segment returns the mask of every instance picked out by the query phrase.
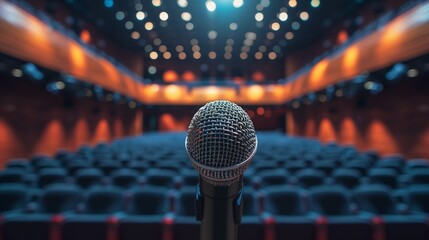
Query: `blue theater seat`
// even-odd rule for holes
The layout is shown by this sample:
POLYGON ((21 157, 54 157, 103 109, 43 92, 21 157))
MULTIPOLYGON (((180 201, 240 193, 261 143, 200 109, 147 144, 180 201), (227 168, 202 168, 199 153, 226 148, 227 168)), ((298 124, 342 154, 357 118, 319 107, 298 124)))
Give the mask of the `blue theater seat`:
POLYGON ((63 240, 84 240, 105 239, 109 236, 118 234, 112 229, 116 229, 116 225, 121 215, 121 212, 124 208, 124 196, 121 189, 113 187, 94 187, 86 194, 84 202, 83 210, 79 213, 67 215, 64 220, 63 229, 63 240))
POLYGON ((370 183, 381 184, 383 184, 393 189, 397 188, 398 186, 398 174, 396 170, 387 168, 374 168, 370 170, 368 174, 370 183))
POLYGON ((40 171, 38 179, 38 186, 42 188, 48 185, 58 183, 65 183, 67 179, 67 175, 66 171, 62 168, 45 168, 41 170, 40 171))
POLYGON ((264 227, 262 219, 260 215, 260 205, 257 194, 255 193, 253 188, 249 187, 243 187, 243 214, 241 223, 238 228, 238 232, 237 234, 239 240, 262 240, 264 237, 264 227))
POLYGON ((11 169, 7 169, 0 171, 0 184, 7 183, 24 183, 25 177, 25 170, 13 168, 11 169))
POLYGON ((173 227, 173 234, 175 240, 200 240, 200 222, 196 220, 195 213, 195 201, 196 187, 184 187, 178 192, 176 200, 175 209, 175 217, 173 227))
POLYGON ((320 170, 313 169, 309 168, 310 169, 304 169, 299 171, 295 174, 296 176, 297 181, 298 185, 299 185, 305 188, 309 188, 321 185, 323 185, 325 181, 325 173, 320 170))
POLYGON ((412 214, 405 214, 404 209, 400 209, 399 205, 395 202, 394 198, 390 192, 391 191, 389 187, 382 185, 364 185, 355 190, 354 197, 357 205, 360 211, 364 213, 373 220, 375 216, 379 218, 378 225, 375 231, 382 231, 386 240, 400 240, 404 239, 423 240, 428 239, 429 235, 429 230, 426 217, 412 214))
POLYGON ((10 159, 6 164, 6 169, 20 169, 26 171, 26 172, 31 171, 32 168, 30 163, 29 160, 25 159, 10 159))
POLYGON ((122 168, 111 173, 110 178, 111 176, 111 183, 115 186, 120 187, 125 189, 129 189, 135 187, 139 183, 138 178, 139 180, 139 174, 136 170, 124 168, 122 168))
POLYGON ((288 239, 313 240, 316 236, 316 223, 314 218, 310 216, 304 203, 304 198, 305 192, 302 190, 294 186, 287 186, 274 186, 265 188, 263 192, 264 212, 263 216, 265 224, 267 225, 267 231, 273 231, 277 240, 288 239), (272 225, 274 221, 275 223, 274 230, 272 225))
POLYGON ((266 170, 259 173, 258 176, 260 183, 261 187, 271 186, 276 185, 285 185, 289 182, 288 177, 289 173, 286 170, 282 169, 278 169, 274 170, 266 170))
POLYGON ((139 240, 143 239, 150 240, 158 240, 163 238, 163 222, 169 211, 169 197, 165 190, 166 189, 155 187, 146 187, 141 190, 137 190, 132 193, 131 200, 128 207, 127 206, 126 214, 120 221, 118 230, 119 232, 119 239, 134 240, 139 240))
POLYGON ((345 187, 349 189, 353 189, 361 183, 361 175, 359 171, 354 169, 341 168, 336 170, 335 170, 332 175, 335 184, 344 186, 345 187))
POLYGON ((174 186, 175 176, 178 174, 172 171, 161 169, 149 169, 146 173, 145 175, 146 179, 145 184, 147 185, 162 186, 160 187, 170 188, 174 186))
POLYGON ((44 240, 49 239, 57 220, 60 219, 58 214, 64 214, 68 212, 73 211, 77 208, 78 204, 81 199, 81 194, 79 189, 73 185, 59 184, 54 184, 46 187, 43 192, 33 213, 21 213, 6 215, 3 221, 2 230, 4 240, 44 240))
POLYGON ((324 222, 319 226, 319 230, 331 240, 341 240, 345 239, 352 240, 370 239, 372 232, 370 219, 360 218, 352 211, 350 197, 346 188, 345 187, 332 185, 334 186, 320 186, 312 189, 309 194, 310 206, 317 216, 319 215, 320 222, 324 222))
POLYGON ((410 184, 429 184, 429 168, 419 168, 409 171, 409 174, 410 184))
POLYGON ((25 185, 21 184, 18 184, 12 183, 10 184, 0 184, 0 214, 3 215, 9 212, 13 212, 22 211, 24 210, 29 199, 29 196, 27 192, 28 190, 25 185))
POLYGON ((81 169, 76 172, 75 177, 75 184, 79 185, 82 188, 86 189, 95 186, 101 185, 102 183, 103 174, 100 169, 92 168, 84 168, 86 169, 81 169))

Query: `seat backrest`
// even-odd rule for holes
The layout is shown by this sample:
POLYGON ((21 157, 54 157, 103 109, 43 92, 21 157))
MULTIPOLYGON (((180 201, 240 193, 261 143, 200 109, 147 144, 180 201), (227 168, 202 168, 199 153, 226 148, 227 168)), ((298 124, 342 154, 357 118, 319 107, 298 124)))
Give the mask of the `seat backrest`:
POLYGON ((429 184, 429 168, 416 168, 418 169, 414 169, 409 173, 411 182, 413 184, 429 184))
POLYGON ((342 187, 338 186, 319 186, 311 190, 309 196, 311 209, 321 214, 329 216, 342 215, 350 215, 351 213, 349 204, 349 200, 346 189, 342 187))
POLYGON ((25 185, 11 183, 13 184, 0 184, 0 213, 8 211, 18 210, 20 209, 24 209, 25 206, 28 200, 28 193, 27 195, 28 190, 25 185))
POLYGON ((136 170, 130 169, 120 169, 111 173, 111 177, 113 185, 121 187, 126 188, 132 187, 136 185, 138 181, 139 174, 136 170))
POLYGON ((412 211, 425 213, 429 215, 429 184, 422 184, 418 185, 410 186, 407 192, 407 200, 409 207, 412 211))
POLYGON ((397 173, 395 170, 386 168, 374 168, 369 171, 369 179, 371 183, 382 184, 386 185, 392 188, 396 188, 398 186, 397 173))
POLYGON ((304 187, 311 187, 323 184, 325 176, 325 175, 322 171, 314 169, 305 169, 298 171, 296 174, 297 179, 299 184, 304 187))
POLYGON ((274 186, 265 188, 266 196, 265 195, 264 208, 265 210, 275 215, 301 215, 307 212, 303 203, 303 198, 300 189, 296 187, 292 186, 274 186))
POLYGON ((168 198, 165 189, 161 188, 153 187, 146 187, 143 189, 134 191, 127 211, 128 214, 139 215, 161 215, 165 214, 168 210, 168 198))
POLYGON ((38 178, 39 183, 39 187, 44 187, 50 184, 59 183, 65 183, 67 174, 66 173, 64 169, 60 168, 46 168, 48 169, 43 169, 39 174, 39 180, 38 178))
POLYGON ((337 184, 344 186, 348 188, 353 188, 359 185, 361 175, 359 171, 354 169, 341 168, 334 171, 332 175, 335 182, 337 184))
POLYGON ((151 169, 146 172, 145 177, 146 175, 146 184, 151 185, 162 186, 167 187, 171 187, 173 183, 174 177, 177 173, 168 170, 156 169, 151 169))
POLYGON ((0 171, 0 184, 3 183, 23 183, 24 181, 25 175, 24 170, 20 169, 6 169, 2 171, 0 171))
POLYGON ((181 216, 195 216, 196 211, 195 201, 196 203, 196 192, 195 187, 183 187, 177 195, 176 204, 176 213, 181 216))
POLYGON ((284 185, 288 183, 288 172, 282 169, 278 169, 274 170, 266 170, 259 174, 260 179, 263 186, 278 185, 284 185))
POLYGON ((243 204, 243 215, 246 216, 255 216, 259 214, 259 206, 257 198, 254 193, 252 188, 248 187, 244 187, 246 188, 243 188, 242 198, 243 204))
POLYGON ((76 172, 75 177, 75 183, 81 187, 83 188, 87 188, 93 186, 101 184, 102 176, 103 178, 103 174, 100 169, 92 168, 84 168, 86 169, 81 169, 76 172))
POLYGON ((92 214, 111 214, 123 210, 124 206, 124 198, 122 190, 114 187, 96 187, 89 190, 85 200, 85 212, 92 214))
POLYGON ((365 185, 361 186, 355 191, 354 195, 354 199, 360 211, 365 211, 373 213, 382 215, 389 214, 396 214, 397 212, 396 205, 393 197, 390 193, 389 188, 383 185, 374 184, 365 185))
POLYGON ((38 211, 45 213, 59 213, 67 211, 71 211, 76 210, 78 205, 81 200, 81 192, 79 188, 74 185, 66 184, 53 184, 47 187, 43 192, 39 202, 39 207, 38 211))

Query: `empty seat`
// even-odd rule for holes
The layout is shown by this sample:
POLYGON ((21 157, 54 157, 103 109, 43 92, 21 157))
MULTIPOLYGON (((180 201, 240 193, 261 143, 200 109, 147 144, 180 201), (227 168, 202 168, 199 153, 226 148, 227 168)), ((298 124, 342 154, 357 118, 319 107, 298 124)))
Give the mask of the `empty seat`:
POLYGON ((368 177, 369 175, 369 180, 372 184, 373 183, 383 184, 392 188, 397 188, 398 186, 398 176, 396 170, 392 169, 384 168, 374 168, 369 171, 368 177))
POLYGON ((301 161, 288 161, 290 162, 286 162, 285 166, 284 166, 286 170, 292 174, 294 174, 300 170, 304 169, 308 166, 307 165, 305 162, 301 161))
POLYGON ((346 168, 353 169, 359 171, 362 176, 365 176, 367 173, 368 169, 370 169, 371 163, 371 161, 366 159, 358 159, 356 160, 355 160, 345 163, 344 167, 346 168))
POLYGON ((264 171, 261 173, 259 175, 260 182, 262 187, 266 186, 279 185, 284 185, 288 183, 288 172, 282 169, 277 169, 275 170, 268 170, 264 171))
POLYGON ((127 214, 120 220, 119 229, 119 239, 138 240, 142 239, 153 240, 162 239, 163 233, 163 220, 169 209, 168 195, 163 188, 151 187, 146 187, 142 190, 133 191, 129 205, 126 211, 127 214))
POLYGON ((146 163, 139 161, 130 161, 127 166, 128 168, 133 169, 137 171, 142 174, 143 173, 148 169, 149 169, 148 163, 147 165, 146 163))
POLYGON ((413 184, 429 184, 429 168, 418 168, 409 172, 410 183, 413 184))
POLYGON ((84 188, 88 188, 94 186, 100 185, 102 182, 103 174, 99 169, 93 168, 88 168, 84 169, 81 169, 76 172, 75 177, 75 183, 81 187, 84 188))
POLYGON ((0 184, 5 183, 24 183, 25 178, 25 174, 24 170, 20 169, 16 169, 12 168, 13 169, 6 169, 2 171, 0 171, 0 184))
POLYGON ((264 207, 266 218, 272 216, 275 220, 275 230, 276 239, 288 239, 313 240, 316 236, 316 225, 315 220, 308 213, 307 209, 304 204, 303 193, 299 188, 292 186, 273 186, 265 188, 264 195, 264 207))
POLYGON ((11 183, 13 184, 0 184, 0 214, 4 214, 8 212, 10 212, 23 211, 29 199, 29 197, 27 193, 28 190, 25 185, 11 183))
POLYGON ((146 184, 149 185, 162 186, 168 188, 173 186, 174 181, 176 173, 168 170, 153 169, 149 169, 145 174, 146 178, 146 184))
POLYGON ((29 171, 31 168, 31 166, 29 160, 23 159, 12 159, 6 163, 6 168, 9 169, 20 169, 25 171, 29 171))
POLYGON ((196 186, 198 184, 199 180, 199 175, 196 170, 191 170, 193 171, 189 171, 183 174, 182 173, 181 181, 181 185, 186 186, 196 186))
POLYGON ((119 162, 116 162, 112 160, 107 160, 103 161, 100 161, 96 164, 98 167, 103 172, 105 176, 109 176, 110 174, 116 170, 120 169, 121 167, 119 162))
POLYGON ((49 239, 51 231, 53 215, 59 214, 75 210, 81 198, 80 190, 73 185, 55 184, 46 187, 46 188, 43 192, 37 207, 34 213, 24 213, 9 215, 5 216, 2 227, 3 235, 3 239, 8 240, 13 240, 20 239, 24 240, 28 239, 43 240, 49 239))
POLYGON ((44 187, 50 184, 59 183, 65 183, 66 181, 66 177, 67 175, 64 169, 60 168, 48 168, 46 169, 42 169, 39 174, 38 182, 38 186, 43 188, 44 187))
POLYGON ((136 170, 130 169, 120 169, 111 173, 111 181, 113 185, 124 188, 128 189, 129 188, 135 187, 138 183, 139 174, 136 170))
POLYGON ((314 169, 304 169, 302 170, 301 170, 296 173, 297 183, 301 186, 305 188, 308 188, 320 185, 322 185, 324 182, 325 175, 322 171, 314 169))
POLYGON ((333 160, 320 160, 314 162, 312 167, 315 169, 320 170, 326 174, 324 175, 330 176, 332 172, 337 166, 336 162, 333 160))
POLYGON ((68 175, 71 176, 75 176, 76 172, 82 169, 89 168, 90 166, 91 165, 87 162, 82 160, 76 160, 78 161, 73 161, 68 164, 67 163, 67 167, 68 175))
POLYGON ((427 215, 429 215, 429 184, 420 184, 422 185, 418 185, 410 186, 407 190, 407 203, 409 207, 411 212, 418 214, 427 215))
POLYGON ((258 240, 264 238, 264 230, 263 223, 260 216, 260 205, 257 197, 254 191, 251 187, 245 187, 242 194, 243 214, 241 223, 238 227, 238 239, 247 240, 258 240))
POLYGON ((359 185, 361 181, 361 175, 358 170, 352 169, 342 168, 334 171, 332 175, 334 180, 335 184, 341 185, 349 189, 355 188, 355 187, 359 185))
POLYGON ((196 220, 195 213, 195 191, 195 187, 183 187, 177 195, 176 204, 176 217, 174 221, 173 228, 173 233, 175 237, 175 240, 200 240, 200 222, 196 220))
POLYGON ((328 239, 333 240, 353 239, 358 240, 371 238, 372 230, 371 221, 364 218, 360 218, 352 211, 350 198, 345 187, 333 185, 335 186, 321 186, 314 188, 310 191, 309 197, 311 209, 325 219, 326 223, 326 232, 328 239))
POLYGON ((63 226, 63 240, 83 240, 106 239, 109 230, 116 221, 110 219, 120 213, 124 208, 124 197, 121 189, 112 187, 107 188, 99 187, 93 187, 87 194, 85 198, 83 211, 78 214, 69 215, 65 218, 63 226))
POLYGON ((429 169, 429 160, 425 159, 411 159, 406 162, 405 171, 407 172, 411 171, 415 169, 421 169, 421 168, 425 169, 429 169))
POLYGON ((421 216, 411 215, 405 215, 398 207, 393 197, 390 192, 390 188, 383 185, 363 185, 356 190, 354 197, 357 205, 360 211, 366 212, 367 217, 372 218, 374 215, 382 218, 382 225, 385 238, 391 240, 411 239, 420 240, 424 240, 428 238, 429 235, 426 217, 421 216))

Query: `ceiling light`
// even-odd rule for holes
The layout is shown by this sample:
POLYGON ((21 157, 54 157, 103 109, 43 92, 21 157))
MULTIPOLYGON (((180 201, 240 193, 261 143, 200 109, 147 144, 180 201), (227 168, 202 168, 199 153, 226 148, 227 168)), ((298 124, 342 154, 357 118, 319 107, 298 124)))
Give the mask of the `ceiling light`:
POLYGON ((311 2, 311 6, 316 8, 317 7, 321 6, 320 5, 320 1, 318 0, 312 0, 311 2))
POLYGON ((22 77, 23 75, 23 74, 22 70, 18 69, 13 69, 11 72, 11 74, 15 77, 22 77))
POLYGON ((248 55, 246 52, 242 52, 241 54, 240 52, 240 58, 243 60, 247 59, 248 55))
POLYGON ((176 47, 176 51, 179 52, 183 52, 184 51, 184 47, 181 45, 177 45, 176 47))
POLYGON ((237 30, 238 26, 236 23, 231 23, 229 26, 230 29, 234 31, 237 30))
POLYGON ((217 32, 215 31, 209 31, 208 36, 208 38, 212 40, 216 39, 217 35, 217 32))
POLYGON ((140 33, 136 31, 133 31, 131 35, 132 38, 136 40, 140 38, 140 33))
POLYGON ((297 30, 300 28, 300 23, 295 21, 295 22, 292 23, 292 29, 297 30))
POLYGON ((149 57, 153 60, 156 60, 158 57, 158 53, 154 51, 152 51, 149 56, 151 56, 149 57))
POLYGON ((256 40, 256 39, 257 36, 255 32, 246 32, 245 37, 251 40, 256 40))
POLYGON ((243 4, 244 3, 243 0, 234 0, 233 2, 233 6, 236 8, 240 8, 243 4))
POLYGON ((167 12, 161 12, 159 15, 160 20, 164 21, 168 20, 168 16, 169 17, 167 12))
POLYGON ((120 11, 117 11, 115 16, 117 20, 122 20, 126 17, 125 16, 124 12, 120 11))
POLYGON ((125 24, 125 28, 129 30, 133 28, 133 22, 129 21, 128 20, 125 24))
POLYGON ((138 11, 136 14, 136 18, 139 20, 143 20, 145 17, 145 13, 141 11, 138 11))
POLYGON ((267 7, 270 5, 270 0, 261 0, 261 3, 260 3, 262 7, 266 8, 267 7))
POLYGON ((228 60, 232 58, 232 54, 230 52, 226 52, 224 55, 224 58, 228 60))
POLYGON ((192 45, 197 45, 198 44, 198 40, 194 38, 193 39, 192 38, 190 42, 191 44, 192 45))
POLYGON ((152 22, 146 22, 144 26, 146 30, 150 31, 151 30, 152 30, 154 26, 152 22))
POLYGON ((289 6, 292 7, 296 7, 297 3, 297 1, 295 0, 290 0, 289 2, 289 6))
POLYGON ((161 45, 160 47, 159 45, 159 51, 164 53, 165 52, 167 51, 167 47, 165 45, 161 45))
POLYGON ((154 74, 156 74, 157 70, 158 69, 154 66, 150 66, 148 69, 148 72, 153 75, 154 74))
POLYGON ((186 53, 182 52, 180 52, 178 56, 180 57, 178 58, 182 60, 186 59, 186 53))
POLYGON ((199 52, 200 51, 200 47, 197 45, 193 45, 192 47, 192 51, 195 52, 199 52))
POLYGON ((216 57, 216 52, 212 51, 210 52, 209 53, 209 58, 211 59, 215 59, 216 57))
POLYGON ((181 18, 185 21, 190 21, 192 17, 192 15, 188 12, 184 12, 181 14, 181 18))
POLYGON ((161 4, 161 0, 152 0, 152 5, 156 7, 159 7, 161 4))
POLYGON ((215 11, 216 7, 215 1, 214 3, 212 0, 208 0, 208 2, 207 0, 205 4, 207 9, 207 10, 211 12, 215 11))
POLYGON ((193 56, 195 59, 200 59, 201 57, 201 53, 199 52, 195 52, 194 51, 193 56))
POLYGON ((111 8, 112 7, 113 7, 114 2, 112 1, 114 0, 105 0, 104 3, 105 7, 111 8))
POLYGON ((303 21, 307 21, 309 18, 309 14, 306 12, 301 12, 300 17, 303 21))
POLYGON ((155 38, 154 41, 154 45, 158 46, 161 45, 162 42, 160 38, 155 38))
POLYGON ((259 60, 263 58, 263 54, 260 52, 256 52, 255 54, 255 58, 259 60))
POLYGON ((189 22, 190 23, 187 23, 185 27, 186 27, 187 31, 188 29, 189 31, 194 29, 194 25, 193 24, 189 22))
POLYGON ((266 38, 270 40, 274 39, 275 35, 273 32, 269 32, 266 34, 266 38))
POLYGON ((248 46, 242 46, 241 49, 242 52, 249 52, 250 51, 250 47, 248 46))
POLYGON ((278 31, 280 28, 280 24, 277 22, 273 22, 271 25, 271 29, 274 31, 278 31))
POLYGON ((228 52, 232 52, 233 51, 233 47, 231 45, 227 45, 226 47, 225 45, 225 51, 228 52))
POLYGON ((285 34, 285 38, 288 40, 292 40, 294 37, 294 33, 292 32, 288 32, 285 34))
POLYGON ((227 39, 226 43, 229 45, 233 45, 234 43, 234 39, 230 38, 228 39, 227 39))
POLYGON ((264 17, 263 13, 259 12, 255 14, 255 20, 257 21, 261 21, 265 18, 264 17))
POLYGON ((178 0, 177 3, 180 7, 184 8, 188 6, 188 4, 187 0, 178 0))
POLYGON ((268 58, 272 60, 275 60, 277 56, 278 55, 274 52, 271 52, 268 54, 268 58))
POLYGON ((154 48, 150 45, 146 45, 145 48, 144 48, 147 53, 151 52, 153 49, 154 48))
POLYGON ((141 11, 143 9, 143 5, 141 3, 137 3, 135 4, 135 8, 137 11, 141 11))
POLYGON ((244 45, 247 46, 252 46, 253 44, 253 40, 249 39, 245 39, 243 42, 244 45))
POLYGON ((266 46, 262 45, 257 49, 261 52, 264 53, 267 51, 267 50, 266 46))
POLYGON ((418 70, 416 69, 409 69, 407 72, 407 76, 411 78, 414 77, 416 77, 418 74, 418 70))
POLYGON ((278 19, 281 21, 286 21, 288 18, 288 14, 286 12, 282 12, 278 14, 278 19))
POLYGON ((163 55, 164 59, 170 59, 171 57, 171 53, 167 51, 168 52, 164 52, 163 55))

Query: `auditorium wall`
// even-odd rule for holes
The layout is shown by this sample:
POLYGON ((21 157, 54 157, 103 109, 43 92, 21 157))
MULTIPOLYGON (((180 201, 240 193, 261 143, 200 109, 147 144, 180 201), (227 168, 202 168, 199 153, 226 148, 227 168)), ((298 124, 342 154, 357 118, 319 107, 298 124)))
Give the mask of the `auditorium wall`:
POLYGON ((65 93, 54 95, 45 90, 44 84, 35 84, 22 79, 14 78, 6 78, 2 76, 0 82, 0 169, 7 159, 15 157, 28 157, 34 154, 46 154, 51 155, 60 149, 74 150, 83 144, 93 145, 99 142, 108 142, 114 139, 126 136, 142 134, 143 113, 141 109, 131 109, 125 104, 115 104, 111 102, 101 102, 94 99, 84 98, 76 98, 65 93))
POLYGON ((360 93, 352 98, 337 98, 325 103, 315 103, 311 105, 303 105, 298 109, 286 109, 286 130, 289 135, 303 136, 317 138, 324 142, 336 141, 341 144, 355 144, 359 150, 376 149, 381 155, 396 153, 401 153, 410 158, 429 158, 429 113, 429 95, 427 91, 429 87, 428 75, 405 79, 398 82, 385 85, 384 91, 376 95, 368 93, 360 93))

